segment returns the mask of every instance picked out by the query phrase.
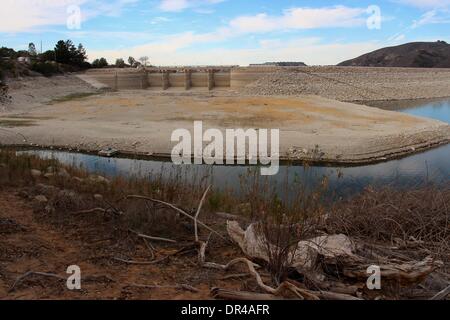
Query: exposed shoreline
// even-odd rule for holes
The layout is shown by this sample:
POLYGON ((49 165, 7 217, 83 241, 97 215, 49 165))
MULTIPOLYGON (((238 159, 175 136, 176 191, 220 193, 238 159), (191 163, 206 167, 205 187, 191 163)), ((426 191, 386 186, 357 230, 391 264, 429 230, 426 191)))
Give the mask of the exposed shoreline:
MULTIPOLYGON (((418 153, 450 143, 450 126, 439 121, 414 117, 357 104, 362 103, 381 106, 391 100, 375 100, 346 103, 314 96, 251 96, 229 90, 215 90, 211 92, 200 90, 185 91, 173 90, 164 91, 138 90, 102 93, 91 89, 79 97, 64 98, 48 96, 37 98, 38 103, 27 105, 13 105, 8 112, 0 113, 0 122, 6 122, 6 128, 1 128, 0 146, 5 147, 49 149, 94 154, 107 147, 111 147, 119 151, 118 157, 146 159, 170 159, 170 132, 176 128, 190 128, 194 120, 202 120, 209 126, 223 130, 227 128, 281 128, 280 139, 280 161, 295 163, 307 162, 316 165, 356 166, 383 162, 418 153), (312 157, 311 152, 317 144, 324 153, 320 158, 312 157)), ((72 76, 64 76, 69 96, 72 92, 79 94, 86 88, 81 80, 72 76)), ((437 100, 441 98, 432 97, 425 99, 408 99, 394 100, 399 102, 437 100)), ((41 85, 32 92, 45 92, 45 86, 41 85)), ((21 88, 15 94, 20 97, 21 88)))

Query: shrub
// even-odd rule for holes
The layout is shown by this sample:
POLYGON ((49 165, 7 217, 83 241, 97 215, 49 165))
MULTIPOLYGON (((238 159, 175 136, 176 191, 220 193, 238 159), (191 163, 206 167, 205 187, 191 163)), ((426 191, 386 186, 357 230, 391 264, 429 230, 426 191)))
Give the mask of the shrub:
POLYGON ((41 74, 47 77, 60 73, 60 71, 58 65, 50 62, 36 62, 32 64, 32 70, 41 74))

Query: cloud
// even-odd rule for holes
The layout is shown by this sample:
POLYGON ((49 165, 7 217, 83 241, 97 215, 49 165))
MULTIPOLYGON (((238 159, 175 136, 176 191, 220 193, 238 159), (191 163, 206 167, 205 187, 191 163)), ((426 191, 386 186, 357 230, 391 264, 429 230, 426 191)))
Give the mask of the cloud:
POLYGON ((170 12, 177 12, 185 10, 185 9, 206 6, 216 4, 224 1, 226 0, 161 0, 159 4, 159 9, 163 11, 170 12))
POLYGON ((150 20, 150 24, 154 25, 164 23, 172 21, 170 20, 172 19, 165 17, 161 16, 157 16, 159 17, 156 17, 150 20))
POLYGON ((366 9, 358 8, 351 8, 343 6, 334 6, 336 7, 314 8, 294 8, 286 10, 281 16, 270 16, 264 13, 251 16, 242 16, 234 19, 229 23, 233 29, 242 33, 265 32, 280 30, 299 29, 307 29, 331 27, 351 27, 365 24, 367 17, 365 17, 366 9))
POLYGON ((83 21, 87 20, 100 15, 115 16, 119 16, 124 8, 129 5, 135 3, 140 0, 115 0, 113 1, 99 0, 9 0, 2 0, 2 8, 0 12, 0 32, 6 32, 13 33, 34 31, 38 28, 46 26, 51 26, 66 25, 67 21, 71 14, 68 10, 71 6, 79 6, 81 9, 81 17, 83 21))
POLYGON ((432 24, 446 24, 450 23, 450 11, 445 9, 436 9, 428 11, 421 16, 419 20, 413 22, 412 29, 422 26, 432 24))
POLYGON ((207 64, 246 64, 271 60, 306 60, 314 64, 333 64, 364 53, 377 47, 371 42, 351 44, 342 44, 336 43, 329 45, 320 43, 320 39, 310 38, 288 42, 268 39, 257 43, 255 48, 247 49, 225 49, 220 47, 199 51, 194 47, 199 44, 208 44, 221 42, 254 33, 320 28, 352 27, 366 25, 366 9, 341 6, 314 9, 310 8, 293 8, 284 11, 282 15, 272 16, 263 13, 251 16, 241 16, 231 20, 227 25, 205 33, 186 32, 163 37, 146 44, 126 49, 99 51, 90 51, 89 56, 93 58, 102 56, 112 61, 120 57, 148 55, 152 57, 152 63, 160 65, 207 64))
POLYGON ((450 5, 450 0, 397 0, 395 2, 412 6, 420 8, 430 9, 431 8, 438 8, 449 7, 450 5))
POLYGON ((199 51, 190 46, 198 40, 198 36, 191 33, 183 33, 162 41, 156 41, 145 45, 124 49, 116 50, 88 51, 91 58, 104 57, 113 62, 116 58, 132 56, 138 57, 147 55, 151 57, 150 62, 155 65, 247 65, 251 63, 259 63, 269 61, 302 61, 314 65, 325 65, 334 64, 380 48, 381 44, 374 42, 342 43, 324 43, 318 38, 300 38, 289 41, 273 39, 264 40, 252 48, 237 48, 233 49, 223 48, 212 48, 199 51))

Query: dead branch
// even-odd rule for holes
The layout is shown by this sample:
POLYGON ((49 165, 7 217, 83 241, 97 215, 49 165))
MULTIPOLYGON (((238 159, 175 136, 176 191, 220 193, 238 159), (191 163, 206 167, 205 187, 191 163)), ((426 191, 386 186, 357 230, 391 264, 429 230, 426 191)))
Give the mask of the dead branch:
POLYGON ((32 275, 34 275, 46 277, 50 277, 65 281, 67 279, 66 278, 56 274, 50 273, 38 272, 30 271, 29 271, 24 274, 18 277, 14 283, 9 290, 9 292, 13 292, 14 291, 16 286, 20 283, 26 278, 32 275))
POLYGON ((212 297, 216 299, 230 300, 243 301, 257 301, 262 300, 260 301, 279 300, 284 300, 283 298, 275 296, 271 294, 267 294, 257 293, 242 291, 232 291, 224 289, 218 288, 212 288, 211 293, 212 297))
POLYGON ((159 237, 155 237, 143 234, 138 232, 131 229, 129 229, 129 231, 137 235, 138 237, 150 240, 157 241, 172 243, 177 243, 177 241, 171 239, 159 237))
POLYGON ((151 255, 151 260, 154 260, 155 256, 154 252, 155 250, 153 246, 146 240, 148 239, 142 238, 143 241, 146 247, 150 253, 151 255))
POLYGON ((318 292, 314 292, 314 294, 318 296, 320 299, 327 300, 363 300, 363 299, 355 297, 351 295, 347 294, 339 293, 328 291, 320 291, 318 292))
POLYGON ((179 284, 162 286, 160 285, 152 285, 138 284, 133 283, 125 285, 125 289, 127 287, 132 287, 150 289, 166 289, 171 288, 176 289, 180 289, 188 291, 195 293, 199 292, 200 290, 194 287, 187 284, 179 284))
POLYGON ((85 214, 96 213, 96 212, 105 213, 103 214, 107 213, 107 210, 103 208, 92 208, 94 209, 83 210, 72 213, 75 215, 81 214, 85 214))
POLYGON ((120 262, 128 264, 143 265, 151 265, 159 263, 164 261, 168 259, 171 256, 166 256, 164 257, 156 260, 148 261, 143 261, 127 260, 116 257, 113 257, 112 259, 120 262))
MULTIPOLYGON (((194 221, 195 221, 195 217, 194 217, 183 210, 179 208, 174 205, 164 201, 150 198, 148 197, 137 195, 128 195, 124 198, 129 199, 138 199, 157 203, 162 204, 172 209, 177 212, 194 221)), ((198 225, 199 225, 212 232, 218 236, 222 239, 226 241, 229 241, 219 233, 199 220, 197 220, 198 225)))
POLYGON ((450 293, 450 286, 447 286, 447 287, 435 295, 431 298, 429 299, 432 300, 442 300, 446 299, 446 298, 450 293))
POLYGON ((249 277, 252 275, 248 273, 240 273, 238 274, 233 274, 227 275, 219 279, 222 280, 237 279, 249 277))
POLYGON ((203 194, 198 206, 194 219, 194 223, 195 241, 197 242, 199 241, 198 234, 198 217, 201 211, 202 206, 208 192, 211 186, 208 186, 204 193, 203 194))
POLYGON ((225 220, 236 221, 243 220, 247 220, 247 218, 242 216, 235 215, 223 212, 215 212, 215 214, 216 216, 225 220))

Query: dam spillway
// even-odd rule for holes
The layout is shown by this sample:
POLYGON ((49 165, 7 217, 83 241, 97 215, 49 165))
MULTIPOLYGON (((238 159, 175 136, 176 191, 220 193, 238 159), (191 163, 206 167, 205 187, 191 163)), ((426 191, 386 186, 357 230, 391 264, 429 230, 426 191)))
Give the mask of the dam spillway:
POLYGON ((85 72, 83 77, 94 80, 114 90, 147 89, 153 88, 157 89, 166 90, 170 88, 177 88, 187 90, 194 88, 203 88, 211 90, 215 88, 242 88, 266 75, 280 70, 283 67, 213 67, 189 68, 185 67, 169 68, 159 67, 161 68, 144 68, 138 69, 130 68, 122 69, 118 68, 92 69, 85 72))

